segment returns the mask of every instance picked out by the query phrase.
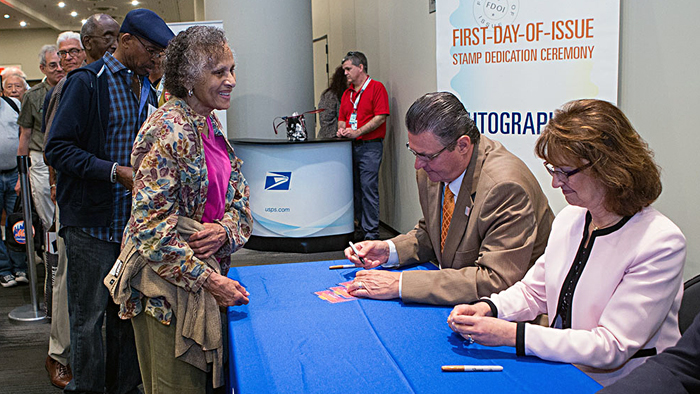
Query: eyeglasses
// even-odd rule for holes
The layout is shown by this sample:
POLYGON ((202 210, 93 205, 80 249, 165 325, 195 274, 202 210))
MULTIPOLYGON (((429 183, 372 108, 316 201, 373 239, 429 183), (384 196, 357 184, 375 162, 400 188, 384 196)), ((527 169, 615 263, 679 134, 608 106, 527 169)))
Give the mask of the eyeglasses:
POLYGON ((52 72, 60 68, 60 64, 56 62, 52 62, 45 65, 45 66, 48 70, 52 72))
POLYGON ((152 58, 159 59, 163 56, 164 56, 164 50, 160 50, 160 51, 153 48, 145 45, 138 36, 134 35, 136 38, 152 58))
POLYGON ((569 171, 565 171, 561 169, 555 167, 551 164, 545 161, 544 165, 549 174, 553 177, 557 176, 559 180, 564 182, 568 182, 569 178, 570 177, 592 166, 593 165, 592 161, 582 166, 569 171))
POLYGON ((429 162, 436 158, 443 152, 447 149, 455 145, 457 142, 463 135, 461 135, 449 144, 445 146, 437 152, 433 154, 425 154, 417 152, 411 148, 410 149, 409 143, 406 143, 406 148, 417 158, 425 162, 429 162))
POLYGON ((58 55, 62 58, 66 58, 68 54, 70 54, 72 58, 76 56, 84 50, 81 48, 72 48, 72 49, 65 51, 67 50, 62 50, 58 51, 58 55))

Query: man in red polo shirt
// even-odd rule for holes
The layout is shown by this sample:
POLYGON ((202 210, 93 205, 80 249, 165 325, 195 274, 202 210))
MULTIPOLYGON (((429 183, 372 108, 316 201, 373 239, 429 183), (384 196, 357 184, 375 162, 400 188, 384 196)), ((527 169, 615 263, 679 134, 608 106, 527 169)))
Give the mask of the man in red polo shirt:
POLYGON ((341 99, 337 136, 353 139, 354 196, 354 210, 356 226, 356 238, 367 240, 377 240, 379 235, 379 203, 378 174, 383 152, 383 142, 386 132, 385 120, 389 114, 388 94, 383 84, 369 77, 366 57, 362 52, 349 51, 341 63, 350 84, 341 99))

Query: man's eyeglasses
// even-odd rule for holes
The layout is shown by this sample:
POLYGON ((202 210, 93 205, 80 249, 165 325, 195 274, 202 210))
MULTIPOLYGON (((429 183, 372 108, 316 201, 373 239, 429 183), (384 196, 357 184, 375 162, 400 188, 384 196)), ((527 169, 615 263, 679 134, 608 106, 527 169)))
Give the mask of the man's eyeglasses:
POLYGON ((52 62, 45 65, 45 67, 50 71, 54 71, 60 68, 60 64, 56 62, 52 62))
POLYGON ((461 135, 454 140, 454 141, 449 144, 445 146, 437 152, 433 154, 425 154, 417 152, 411 148, 410 149, 409 143, 406 143, 406 148, 417 158, 425 162, 429 162, 436 158, 443 152, 447 149, 455 145, 459 139, 463 136, 461 135))
POLYGON ((138 36, 134 35, 136 38, 152 58, 159 59, 163 56, 164 56, 164 50, 157 50, 151 47, 145 45, 138 36))
POLYGON ((61 50, 57 52, 60 57, 62 58, 66 58, 69 53, 72 57, 74 57, 81 53, 84 50, 81 48, 72 48, 72 49, 65 51, 67 50, 61 50))
POLYGON ((555 167, 551 164, 545 161, 544 165, 549 174, 554 177, 556 176, 560 180, 564 182, 568 182, 569 178, 570 177, 592 166, 593 165, 592 161, 582 166, 569 171, 565 171, 561 169, 555 167))

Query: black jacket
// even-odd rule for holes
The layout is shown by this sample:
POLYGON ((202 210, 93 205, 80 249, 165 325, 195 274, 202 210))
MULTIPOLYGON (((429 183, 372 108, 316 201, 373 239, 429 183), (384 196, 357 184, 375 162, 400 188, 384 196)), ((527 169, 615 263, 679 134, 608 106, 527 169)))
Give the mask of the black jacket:
POLYGON ((61 223, 65 226, 90 227, 108 226, 111 221, 113 204, 111 174, 113 163, 105 153, 106 131, 108 127, 110 102, 107 74, 103 71, 104 61, 101 59, 86 66, 74 70, 67 76, 60 104, 57 110, 46 145, 45 153, 48 163, 57 170, 57 200, 61 213, 61 223))
POLYGON ((628 375, 599 392, 604 394, 651 393, 700 393, 700 313, 675 346, 665 349, 662 353, 650 358, 646 362, 635 369, 628 375))

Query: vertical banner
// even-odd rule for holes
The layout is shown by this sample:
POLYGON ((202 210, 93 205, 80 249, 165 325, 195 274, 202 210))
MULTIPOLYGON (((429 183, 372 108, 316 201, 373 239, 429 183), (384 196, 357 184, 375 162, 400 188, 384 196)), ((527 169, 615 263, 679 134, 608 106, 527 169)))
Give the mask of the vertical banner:
POLYGON ((551 178, 534 152, 534 143, 555 110, 570 100, 584 98, 597 98, 617 104, 619 40, 619 0, 439 0, 437 4, 436 24, 437 90, 453 92, 461 99, 482 134, 500 142, 525 162, 538 179, 554 211, 557 212, 567 204, 560 192, 551 188, 551 178))

